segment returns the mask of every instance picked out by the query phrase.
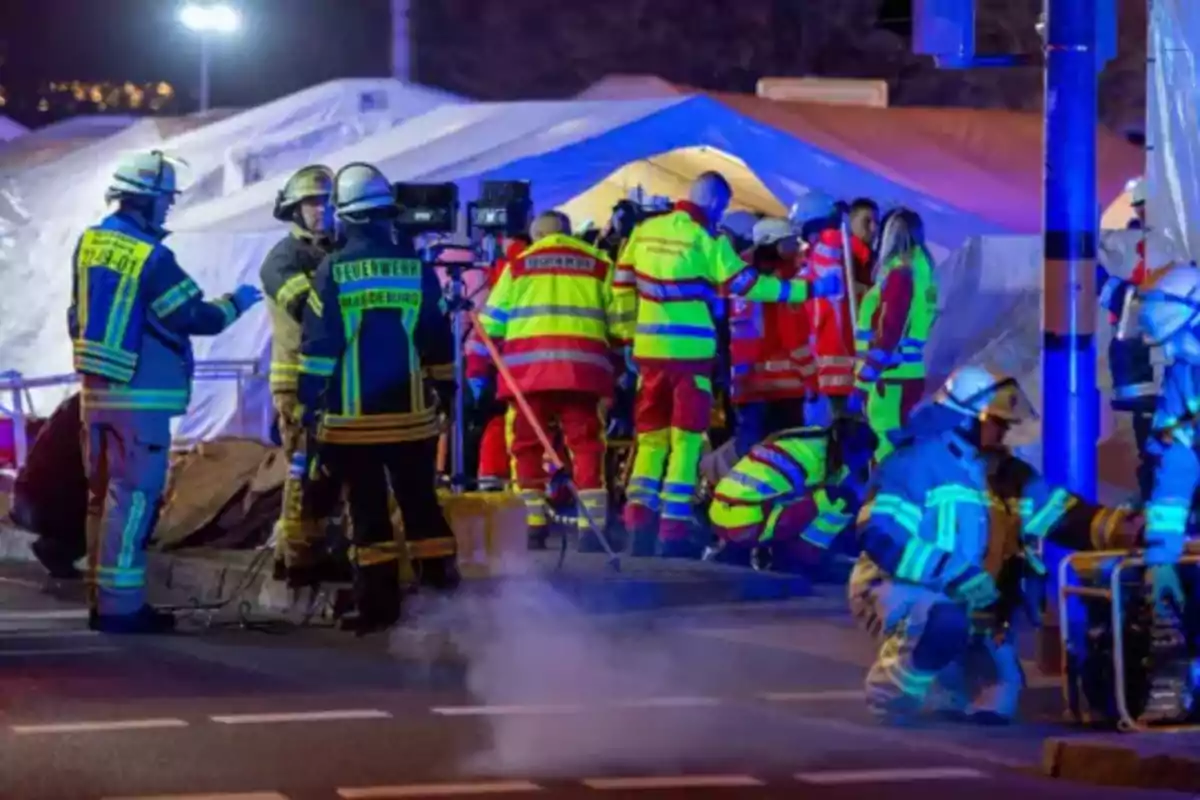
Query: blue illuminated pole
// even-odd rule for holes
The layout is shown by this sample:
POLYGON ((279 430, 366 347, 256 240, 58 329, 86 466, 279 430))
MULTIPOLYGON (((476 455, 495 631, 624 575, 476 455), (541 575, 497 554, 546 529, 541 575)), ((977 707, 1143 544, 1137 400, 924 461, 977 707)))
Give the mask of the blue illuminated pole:
POLYGON ((1095 279, 1098 227, 1096 148, 1099 60, 1096 53, 1097 0, 1047 0, 1045 88, 1044 261, 1043 322, 1043 469, 1047 480, 1094 501, 1097 487, 1096 456, 1099 437, 1099 403, 1095 333, 1097 306, 1095 279))

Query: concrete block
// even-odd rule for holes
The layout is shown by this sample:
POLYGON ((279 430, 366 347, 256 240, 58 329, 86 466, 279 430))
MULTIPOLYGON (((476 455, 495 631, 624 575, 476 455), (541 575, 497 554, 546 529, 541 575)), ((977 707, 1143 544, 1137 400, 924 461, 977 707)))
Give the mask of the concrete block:
POLYGON ((1189 731, 1176 732, 1116 734, 1094 737, 1089 736, 1052 738, 1045 741, 1043 755, 1043 773, 1049 777, 1101 786, 1165 790, 1180 792, 1200 792, 1200 733, 1189 731))

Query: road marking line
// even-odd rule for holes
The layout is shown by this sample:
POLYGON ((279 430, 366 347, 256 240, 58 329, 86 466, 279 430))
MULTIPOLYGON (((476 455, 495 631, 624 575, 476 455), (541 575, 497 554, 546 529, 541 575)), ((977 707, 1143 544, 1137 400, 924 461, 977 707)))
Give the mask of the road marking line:
POLYGON ((209 716, 213 722, 232 725, 243 724, 262 724, 295 722, 382 719, 390 719, 393 715, 387 711, 372 709, 349 709, 324 711, 250 714, 209 716))
POLYGON ((87 629, 25 629, 15 628, 9 629, 0 627, 0 641, 6 642, 24 639, 69 638, 93 637, 100 636, 99 632, 87 629))
POLYGON ((420 784, 343 789, 337 789, 338 796, 346 800, 384 800, 388 798, 421 797, 436 797, 544 791, 542 786, 526 781, 499 781, 491 782, 449 784, 420 784))
POLYGON ((275 792, 259 792, 257 793, 191 794, 146 796, 115 798, 103 798, 103 800, 290 800, 285 795, 275 792))
POLYGON ((865 697, 865 690, 826 690, 824 691, 780 692, 770 692, 757 694, 757 698, 771 702, 822 702, 860 700, 865 697))
POLYGON ((694 775, 696 776, 608 778, 594 778, 581 780, 582 784, 594 790, 649 790, 658 789, 755 787, 765 785, 762 781, 747 775, 694 775))
POLYGON ((73 609, 44 610, 34 611, 8 611, 0 612, 0 622, 20 620, 65 620, 88 619, 89 613, 86 608, 73 609))
POLYGON ((587 710, 581 705, 494 705, 434 707, 429 710, 434 714, 445 716, 488 716, 556 714, 577 713, 587 710))
POLYGON ((138 730, 187 727, 189 723, 180 719, 162 718, 164 719, 151 719, 85 722, 55 723, 31 725, 14 725, 9 728, 15 734, 23 735, 36 734, 102 732, 125 730, 138 730))
POLYGON ((820 785, 836 785, 866 783, 886 783, 957 779, 980 779, 990 777, 984 773, 974 769, 961 767, 882 769, 870 770, 832 771, 798 773, 794 777, 797 781, 820 785))
POLYGON ((106 652, 119 652, 119 648, 111 646, 96 646, 92 647, 54 648, 20 649, 0 649, 0 658, 29 657, 57 655, 91 654, 106 652))
POLYGON ((616 702, 613 706, 623 708, 673 708, 706 707, 719 706, 722 702, 721 698, 707 697, 663 697, 661 698, 642 698, 616 702))

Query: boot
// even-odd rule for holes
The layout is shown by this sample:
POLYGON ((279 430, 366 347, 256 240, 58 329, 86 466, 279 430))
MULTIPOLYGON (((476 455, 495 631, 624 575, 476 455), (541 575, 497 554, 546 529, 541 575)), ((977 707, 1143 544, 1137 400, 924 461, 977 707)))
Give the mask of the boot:
POLYGON ((626 506, 624 515, 625 525, 630 541, 630 555, 634 557, 652 557, 655 553, 659 523, 658 514, 642 505, 631 503, 626 506))
POLYGON ((344 615, 339 622, 339 627, 362 636, 370 633, 389 629, 399 621, 401 615, 402 595, 398 570, 394 561, 358 567, 355 572, 353 590, 356 610, 344 615))
POLYGON ((45 537, 38 537, 31 546, 32 551, 38 561, 47 571, 50 577, 56 580, 78 580, 82 578, 82 574, 74 565, 74 559, 56 542, 45 537))
POLYGON ((89 612, 89 629, 99 632, 114 634, 160 634, 173 632, 176 626, 176 619, 173 614, 157 610, 147 604, 132 614, 121 614, 101 615, 94 609, 89 612))
POLYGON ((549 525, 532 525, 528 527, 527 540, 527 549, 530 551, 543 551, 548 549, 549 525))
POLYGON ((420 587, 444 592, 452 591, 458 587, 461 582, 461 575, 457 566, 456 557, 452 556, 441 557, 421 560, 416 563, 416 569, 418 577, 418 583, 420 587))

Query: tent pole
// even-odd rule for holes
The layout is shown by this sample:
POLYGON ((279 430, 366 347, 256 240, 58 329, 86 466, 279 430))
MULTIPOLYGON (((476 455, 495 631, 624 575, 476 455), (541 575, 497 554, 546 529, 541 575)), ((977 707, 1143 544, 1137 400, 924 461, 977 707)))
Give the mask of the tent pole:
POLYGON ((1097 0, 1046 0, 1047 20, 1045 72, 1045 162, 1043 208, 1044 255, 1042 400, 1043 410, 1043 471, 1050 482, 1094 501, 1097 489, 1096 454, 1099 437, 1099 398, 1097 376, 1095 263, 1097 254, 1098 222, 1096 149, 1098 91, 1097 24, 1097 0))

